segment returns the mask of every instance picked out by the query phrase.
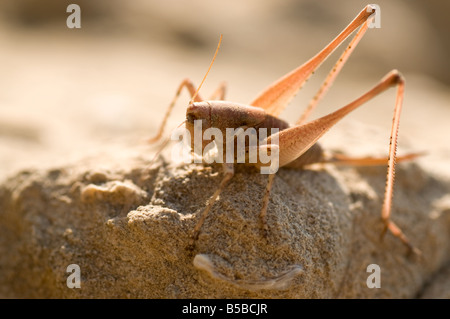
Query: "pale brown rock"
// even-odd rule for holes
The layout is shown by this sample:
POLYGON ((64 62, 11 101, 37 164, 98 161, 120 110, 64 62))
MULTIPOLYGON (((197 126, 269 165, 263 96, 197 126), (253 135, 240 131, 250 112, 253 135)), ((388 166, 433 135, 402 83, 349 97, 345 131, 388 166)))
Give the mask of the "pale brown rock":
POLYGON ((450 299, 450 268, 448 265, 442 269, 438 274, 431 279, 428 285, 426 285, 421 294, 421 298, 428 299, 437 299, 435 298, 444 299, 450 299))
POLYGON ((186 250, 188 238, 205 203, 221 180, 221 168, 194 164, 182 166, 160 161, 148 170, 147 162, 137 159, 100 169, 96 163, 108 163, 112 159, 104 157, 50 170, 24 171, 7 179, 0 188, 0 270, 0 293, 2 297, 79 298, 244 298, 248 297, 279 298, 415 298, 449 259, 450 209, 448 202, 449 184, 427 173, 413 162, 398 165, 393 218, 423 253, 422 259, 408 254, 406 247, 389 233, 380 242, 380 213, 386 168, 338 168, 331 166, 304 171, 281 169, 276 177, 268 212, 269 236, 267 242, 261 235, 258 214, 267 177, 255 170, 239 168, 232 181, 215 204, 203 227, 193 256, 186 250), (68 289, 66 267, 77 263, 81 269, 81 289, 68 289), (378 264, 381 269, 381 289, 369 289, 366 284, 369 264, 378 264))

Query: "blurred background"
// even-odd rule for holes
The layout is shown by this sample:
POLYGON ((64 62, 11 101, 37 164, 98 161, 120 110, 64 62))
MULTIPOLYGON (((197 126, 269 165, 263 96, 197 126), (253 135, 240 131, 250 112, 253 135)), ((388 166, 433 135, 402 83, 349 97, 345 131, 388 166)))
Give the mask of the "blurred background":
MULTIPOLYGON (((266 86, 314 55, 336 36, 368 3, 364 1, 328 1, 298 0, 272 1, 181 1, 175 0, 159 1, 137 0, 127 2, 116 0, 1 0, 0 5, 0 159, 0 178, 19 169, 64 164, 67 158, 99 153, 114 144, 118 151, 125 145, 140 145, 149 152, 141 156, 151 158, 151 149, 144 141, 155 133, 166 109, 182 79, 188 77, 199 84, 212 58, 220 33, 224 36, 218 57, 201 91, 206 99, 223 80, 228 83, 227 100, 243 103, 249 102, 266 86), (81 7, 81 29, 68 29, 66 8, 72 2, 81 7)), ((449 19, 450 1, 398 1, 377 0, 381 10, 381 28, 369 29, 313 117, 317 117, 346 104, 376 84, 386 73, 395 68, 401 71, 407 79, 405 104, 401 122, 400 143, 410 150, 428 150, 431 155, 426 161, 435 160, 445 166, 450 155, 448 145, 450 109, 449 19)), ((373 146, 386 152, 396 90, 390 90, 345 120, 385 128, 384 143, 373 146)), ((322 66, 300 92, 282 116, 292 122, 299 116, 344 48, 345 43, 322 66)), ((182 122, 189 97, 183 94, 171 119, 169 129, 182 122)))

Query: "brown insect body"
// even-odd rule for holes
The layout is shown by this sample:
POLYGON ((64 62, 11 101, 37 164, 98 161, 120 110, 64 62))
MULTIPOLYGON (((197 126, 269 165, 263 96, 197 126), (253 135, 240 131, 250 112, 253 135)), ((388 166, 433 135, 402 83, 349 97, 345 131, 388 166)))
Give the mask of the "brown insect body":
MULTIPOLYGON (((256 130, 257 138, 260 141, 271 135, 272 129, 278 129, 280 132, 292 126, 284 120, 269 114, 262 108, 226 101, 215 101, 209 101, 195 102, 188 106, 186 114, 186 127, 194 137, 194 120, 202 120, 202 138, 204 132, 209 128, 216 128, 225 133, 227 128, 253 128, 256 130), (266 129, 267 135, 260 136, 260 129, 266 129)), ((323 158, 323 150, 317 142, 302 155, 284 166, 298 169, 310 164, 320 162, 323 158)), ((206 147, 213 140, 226 146, 226 134, 223 134, 223 141, 218 141, 215 137, 212 139, 202 139, 202 154, 206 147)), ((249 148, 249 137, 245 138, 245 147, 249 148)), ((259 166, 248 162, 248 157, 245 164, 259 166)), ((236 141, 234 145, 235 154, 237 153, 236 141)), ((193 138, 190 142, 194 143, 193 138)), ((190 147, 194 148, 193 143, 190 147)), ((237 159, 235 155, 235 163, 237 159)))
MULTIPOLYGON (((187 87, 192 97, 186 112, 185 126, 191 134, 191 144, 196 154, 203 155, 204 149, 214 141, 222 146, 228 143, 225 132, 230 129, 243 129, 235 136, 239 138, 242 131, 249 128, 255 128, 258 140, 264 140, 265 144, 257 146, 258 152, 264 151, 279 154, 278 167, 302 168, 308 164, 332 162, 338 164, 365 165, 388 165, 385 193, 381 215, 381 220, 384 225, 383 236, 387 229, 412 250, 418 252, 411 244, 399 227, 390 219, 396 161, 411 160, 420 154, 411 154, 401 157, 396 156, 398 130, 404 92, 404 79, 397 70, 392 70, 371 89, 348 104, 327 115, 309 122, 306 120, 333 82, 347 60, 369 27, 376 10, 374 5, 367 5, 346 28, 323 49, 311 59, 271 84, 247 105, 224 100, 226 86, 222 85, 214 94, 214 98, 205 101, 199 97, 198 92, 206 76, 197 90, 189 79, 184 80, 179 87, 175 98, 170 105, 159 131, 154 141, 160 138, 169 115, 182 88, 187 87), (397 88, 389 147, 389 156, 382 158, 351 158, 336 154, 330 158, 326 158, 318 140, 332 127, 351 112, 391 87, 397 88), (312 73, 344 40, 358 28, 359 29, 300 118, 293 126, 278 117, 312 73), (201 120, 201 149, 195 149, 195 142, 199 140, 195 135, 195 120, 201 120), (218 129, 218 136, 203 136, 209 128, 218 129), (264 137, 259 130, 263 128, 267 129, 264 137), (279 129, 275 134, 270 129, 279 129)), ((215 201, 233 176, 236 157, 227 162, 224 155, 223 167, 224 171, 223 178, 218 188, 208 201, 192 233, 190 248, 193 249, 202 225, 215 201)), ((264 193, 260 215, 263 230, 266 237, 268 232, 266 217, 270 193, 276 173, 269 171, 266 189, 264 193)), ((247 164, 262 168, 261 161, 247 164)), ((245 145, 247 154, 249 150, 248 138, 245 134, 246 141, 245 145)), ((219 42, 213 61, 220 46, 219 42)), ((232 140, 235 148, 237 142, 232 140)))

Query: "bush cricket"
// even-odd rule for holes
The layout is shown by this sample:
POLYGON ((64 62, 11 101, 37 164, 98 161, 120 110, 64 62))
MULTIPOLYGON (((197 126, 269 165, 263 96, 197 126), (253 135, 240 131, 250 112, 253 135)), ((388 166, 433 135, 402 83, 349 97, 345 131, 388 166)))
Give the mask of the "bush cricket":
MULTIPOLYGON (((391 210, 396 162, 414 159, 418 153, 397 157, 397 140, 400 116, 403 101, 405 80, 397 70, 390 71, 372 88, 350 103, 323 117, 307 122, 311 113, 332 84, 347 60, 367 30, 376 12, 376 6, 367 5, 344 30, 317 54, 305 63, 271 84, 247 105, 225 101, 225 85, 220 86, 210 100, 203 100, 198 93, 217 55, 222 39, 222 35, 210 66, 197 90, 189 79, 185 79, 179 86, 175 96, 168 108, 157 135, 149 141, 154 142, 161 138, 169 116, 181 91, 185 87, 192 96, 186 111, 186 120, 182 123, 191 133, 194 129, 194 120, 202 120, 202 131, 214 126, 224 132, 228 128, 278 128, 278 132, 267 137, 257 151, 277 152, 279 157, 279 167, 302 168, 313 163, 329 163, 353 165, 387 165, 387 174, 384 198, 381 214, 381 220, 384 226, 381 236, 382 238, 388 229, 394 236, 398 238, 412 251, 418 254, 421 252, 413 246, 403 232, 391 219, 391 210), (391 132, 388 156, 380 158, 369 157, 353 158, 337 154, 327 156, 317 142, 330 128, 348 114, 390 87, 397 87, 393 121, 391 132), (323 62, 339 45, 357 29, 358 30, 328 75, 302 115, 293 126, 278 117, 305 82, 323 62), (270 143, 276 139, 279 143, 270 143)), ((192 233, 189 247, 193 249, 205 220, 217 198, 234 175, 235 157, 233 161, 223 163, 223 178, 219 186, 209 199, 192 233)), ((266 217, 271 188, 274 181, 275 173, 268 174, 268 179, 262 200, 262 204, 259 215, 263 232, 267 236, 268 228, 266 217)), ((245 163, 259 168, 264 167, 265 163, 258 161, 254 163, 245 163)), ((202 152, 207 141, 202 140, 202 152)), ((226 141, 215 141, 223 145, 226 141)))

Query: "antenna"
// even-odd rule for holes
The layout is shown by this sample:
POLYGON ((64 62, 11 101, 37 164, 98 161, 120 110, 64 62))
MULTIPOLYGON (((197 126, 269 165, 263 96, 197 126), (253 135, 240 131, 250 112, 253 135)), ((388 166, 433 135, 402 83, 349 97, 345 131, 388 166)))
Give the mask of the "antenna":
POLYGON ((214 62, 219 50, 221 43, 223 35, 221 33, 220 37, 215 53, 207 71, 203 79, 200 84, 195 93, 192 97, 189 103, 189 104, 193 104, 192 103, 195 99, 206 78, 214 62))

